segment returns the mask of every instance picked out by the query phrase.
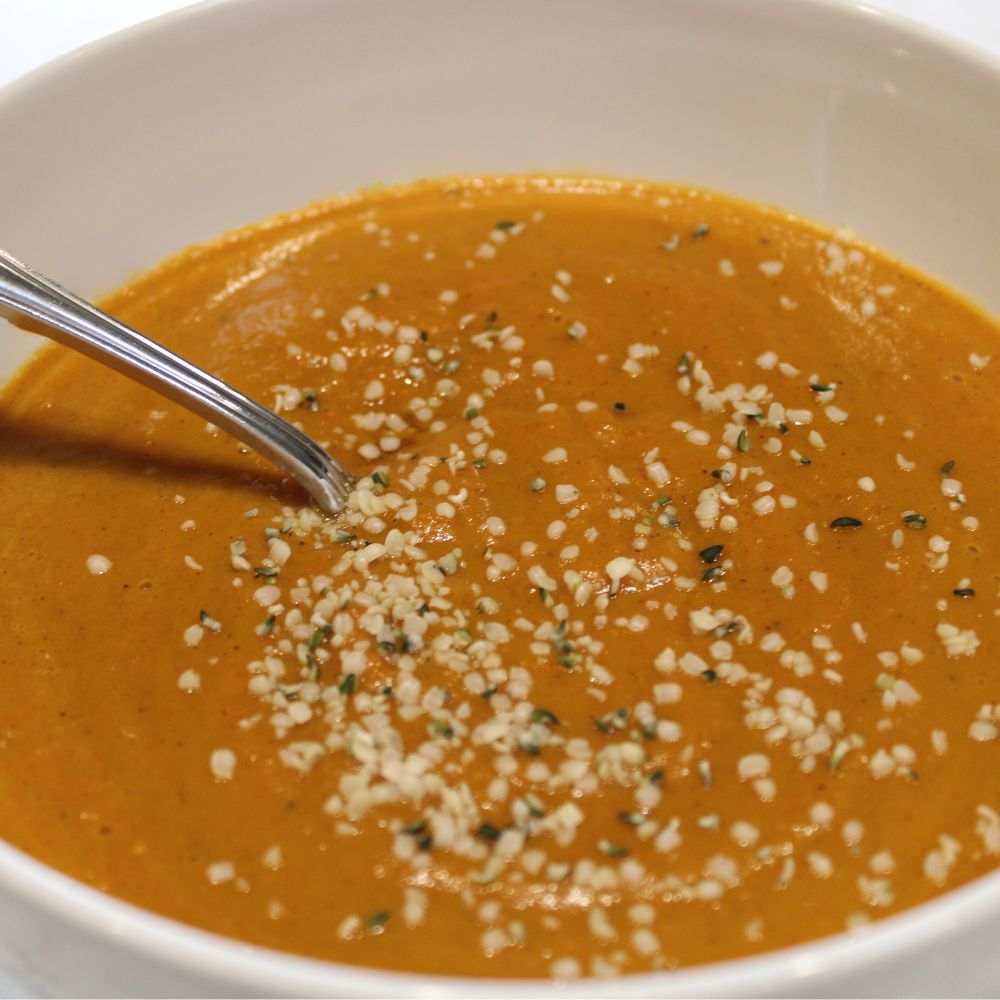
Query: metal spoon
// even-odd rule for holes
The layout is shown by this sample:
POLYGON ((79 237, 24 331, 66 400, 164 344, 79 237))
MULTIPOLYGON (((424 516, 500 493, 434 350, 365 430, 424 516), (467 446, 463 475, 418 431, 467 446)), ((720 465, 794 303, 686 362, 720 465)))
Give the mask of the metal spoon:
POLYGON ((308 491, 325 513, 338 514, 343 508, 353 478, 338 462, 310 438, 266 408, 206 372, 120 322, 0 249, 0 317, 14 321, 33 320, 29 327, 128 376, 217 425, 284 470, 308 491))

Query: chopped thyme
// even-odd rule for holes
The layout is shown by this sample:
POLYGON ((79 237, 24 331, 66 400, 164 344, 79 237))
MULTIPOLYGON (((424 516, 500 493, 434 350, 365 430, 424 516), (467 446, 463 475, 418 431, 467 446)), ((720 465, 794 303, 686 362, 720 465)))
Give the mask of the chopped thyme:
POLYGON ((365 919, 366 926, 371 929, 383 928, 390 918, 390 913, 383 911, 372 914, 365 919))
POLYGON ((744 427, 739 433, 737 440, 737 448, 740 453, 747 453, 749 450, 749 439, 747 431, 744 427))
POLYGON ((813 391, 819 393, 830 392, 833 386, 815 383, 810 383, 809 388, 813 391))
POLYGON ((357 678, 355 673, 350 673, 346 675, 338 686, 338 689, 341 694, 347 696, 353 694, 356 688, 356 682, 357 678))
POLYGON ((690 359, 687 353, 683 353, 680 357, 677 366, 678 374, 685 375, 690 371, 690 359))
POLYGON ((703 573, 702 578, 702 582, 710 583, 724 575, 724 569, 719 566, 712 566, 703 573))
POLYGON ((956 460, 947 460, 939 469, 940 473, 945 476, 950 476, 956 465, 956 460))
POLYGON ((715 683, 718 678, 718 673, 713 669, 709 668, 701 672, 701 675, 707 683, 715 683))
POLYGON ((542 723, 555 726, 559 724, 559 719, 551 712, 546 709, 537 707, 531 711, 530 719, 532 723, 542 723))
POLYGON ((475 831, 475 836, 480 839, 489 842, 495 842, 499 839, 501 832, 497 827, 489 823, 483 822, 475 831))
POLYGON ((483 469, 487 467, 488 463, 485 459, 476 459, 471 463, 473 467, 479 469, 483 469))
POLYGON ((644 822, 645 818, 641 812, 632 812, 623 810, 618 812, 618 818, 628 825, 635 827, 640 825, 644 822))
POLYGON ((624 402, 616 401, 613 405, 615 410, 620 412, 625 411, 627 407, 624 402))
POLYGON ((697 239, 702 239, 708 235, 710 231, 709 224, 701 223, 694 228, 691 233, 692 238, 697 239))
POLYGON ((600 731, 606 734, 616 731, 620 732, 625 730, 629 713, 627 708, 622 707, 611 713, 599 718, 592 718, 594 726, 600 731))
POLYGON ((863 523, 861 520, 850 516, 841 516, 836 518, 830 523, 830 527, 834 529, 847 528, 852 528, 861 527, 863 523))
POLYGON ((926 518, 922 515, 918 513, 906 514, 902 519, 903 521, 908 527, 916 529, 921 529, 926 526, 927 522, 926 518))
POLYGON ((495 224, 495 228, 499 230, 505 231, 513 228, 516 224, 516 222, 511 220, 501 220, 495 224))
POLYGON ((274 567, 258 566, 260 567, 253 567, 253 572, 255 576, 261 577, 267 579, 272 579, 278 576, 280 572, 278 568, 274 567))
POLYGON ((705 548, 699 552, 699 556, 704 563, 709 564, 716 563, 720 558, 724 550, 724 544, 714 544, 705 548))
POLYGON ((315 629, 309 641, 309 648, 310 652, 314 652, 322 642, 324 638, 332 633, 332 626, 327 624, 315 629))
POLYGON ((276 620, 276 616, 272 614, 267 616, 263 622, 258 628, 260 635, 265 636, 269 635, 273 630, 276 620))
POLYGON ((626 857, 630 855, 630 849, 603 838, 598 843, 598 850, 607 856, 612 857, 626 857))
POLYGON ((961 598, 967 598, 975 596, 975 590, 970 587, 962 587, 953 590, 954 595, 961 598))
POLYGON ((208 614, 206 611, 202 610, 199 613, 199 622, 208 630, 217 633, 221 631, 222 627, 221 623, 208 614))
POLYGON ((389 481, 388 474, 378 471, 374 471, 370 477, 373 483, 384 488, 389 488, 389 481))
POLYGON ((542 802, 537 796, 530 792, 523 795, 523 800, 528 807, 530 814, 536 818, 540 818, 544 816, 546 811, 542 802))

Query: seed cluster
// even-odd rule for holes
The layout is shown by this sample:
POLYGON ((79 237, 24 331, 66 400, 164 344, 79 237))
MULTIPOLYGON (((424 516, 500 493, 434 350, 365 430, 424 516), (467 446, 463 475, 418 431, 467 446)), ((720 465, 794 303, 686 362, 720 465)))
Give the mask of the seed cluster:
MULTIPOLYGON (((891 269, 840 235, 814 234, 806 256, 786 252, 766 218, 767 242, 746 237, 727 212, 704 195, 645 187, 522 181, 433 191, 433 211, 487 220, 475 240, 434 238, 395 232, 392 205, 375 203, 357 222, 375 251, 407 249, 430 269, 453 257, 452 284, 417 294, 389 267, 351 303, 319 309, 328 353, 294 347, 312 363, 312 387, 275 384, 273 407, 350 454, 360 476, 343 515, 331 523, 311 508, 249 511, 219 554, 240 599, 260 607, 247 684, 256 724, 273 734, 280 763, 328 789, 325 811, 346 852, 357 834, 382 838, 398 877, 366 911, 340 914, 335 932, 344 940, 420 931, 440 893, 457 893, 477 923, 483 955, 546 948, 552 976, 605 975, 674 963, 663 915, 687 904, 725 909, 733 892, 751 886, 759 907, 738 909, 746 948, 768 946, 767 894, 829 891, 844 927, 894 908, 906 879, 947 887, 965 856, 1000 853, 1000 815, 980 800, 911 850, 869 835, 866 800, 883 795, 919 811, 935 765, 957 741, 988 745, 998 740, 1000 705, 984 704, 962 721, 929 711, 924 678, 974 660, 995 617, 967 546, 978 530, 975 484, 963 482, 963 441, 952 455, 926 454, 915 428, 873 408, 870 385, 813 330, 773 343, 756 327, 740 356, 676 307, 675 277, 698 272, 721 300, 752 296, 789 330, 805 310, 801 282, 837 291, 837 309, 852 330, 878 329, 898 290, 878 276, 891 269), (616 246, 596 264, 569 247, 538 265, 537 243, 552 225, 565 233, 580 205, 559 198, 579 192, 620 198, 638 278, 614 273, 616 246), (613 327, 614 294, 649 293, 647 325, 613 327), (879 575, 885 604, 857 600, 858 573, 879 575), (587 938, 555 947, 550 933, 582 920, 587 938), (895 602, 908 602, 900 628, 886 624, 895 602)), ((183 643, 207 651, 225 624, 222 610, 193 608, 183 643)), ((238 781, 243 760, 222 745, 209 761, 216 781, 238 781)), ((197 693, 203 671, 188 667, 177 680, 183 692, 197 693)), ((206 875, 216 885, 241 877, 221 860, 206 875)), ((982 379, 990 358, 973 352, 964 375, 982 379)))

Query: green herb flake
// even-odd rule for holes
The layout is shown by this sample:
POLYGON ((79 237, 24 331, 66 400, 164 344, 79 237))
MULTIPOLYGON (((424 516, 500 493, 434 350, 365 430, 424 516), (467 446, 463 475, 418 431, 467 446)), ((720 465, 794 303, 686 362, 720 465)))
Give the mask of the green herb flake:
POLYGON ((496 229, 504 231, 512 229, 517 223, 511 220, 501 220, 494 225, 496 229))
POLYGON ((619 858, 628 857, 631 853, 629 849, 606 839, 599 840, 597 847, 599 851, 607 856, 619 858))
POLYGON ((861 520, 850 516, 842 516, 834 519, 830 524, 831 529, 852 528, 861 527, 863 523, 861 520))
POLYGON ((749 450, 749 438, 746 428, 740 430, 737 440, 737 448, 740 453, 747 453, 749 450))
POLYGON ((208 614, 206 611, 202 610, 199 613, 199 619, 201 624, 210 631, 217 633, 221 631, 222 627, 221 623, 208 614))
POLYGON ((357 678, 355 673, 349 673, 343 678, 338 687, 339 692, 345 696, 349 696, 355 693, 357 678))
POLYGON ((315 629, 309 641, 309 648, 310 652, 314 652, 322 642, 325 637, 331 634, 333 630, 331 626, 327 624, 315 629))
POLYGON ((700 551, 699 556, 704 563, 711 564, 718 562, 723 552, 724 548, 724 544, 713 544, 700 551))
POLYGON ((318 680, 320 675, 320 668, 318 662, 312 653, 306 653, 305 659, 310 679, 314 680, 318 680))
POLYGON ((452 727, 445 720, 439 719, 435 719, 430 724, 427 729, 432 736, 441 736, 446 739, 450 739, 455 735, 452 727))
POLYGON ((373 914, 366 918, 365 923, 368 928, 373 930, 382 928, 388 923, 390 916, 389 912, 382 911, 373 914))
POLYGON ((491 843, 495 842, 500 838, 501 832, 496 826, 484 822, 476 829, 474 834, 477 838, 491 843))
POLYGON ((710 231, 709 225, 705 223, 701 223, 692 230, 691 235, 693 239, 702 239, 709 235, 710 231))
POLYGON ((917 512, 905 515, 902 519, 904 524, 913 529, 921 529, 925 527, 927 523, 927 518, 917 512))
POLYGON ((275 579, 279 574, 279 569, 275 567, 270 567, 261 566, 257 567, 253 567, 253 575, 267 579, 275 579))
POLYGON ((723 576, 725 572, 721 566, 712 566, 703 573, 702 578, 702 582, 710 583, 723 576))
POLYGON ((682 353, 678 361, 677 368, 678 374, 685 375, 690 371, 690 359, 688 353, 682 353))
POLYGON ((619 412, 624 412, 627 408, 625 403, 620 401, 616 401, 613 405, 614 409, 619 412))
POLYGON ((636 827, 640 825, 644 822, 645 818, 641 812, 618 811, 618 819, 630 826, 636 827))
POLYGON ((975 590, 970 587, 962 587, 953 590, 954 595, 961 598, 969 598, 975 596, 975 590))
POLYGON ((553 713, 546 709, 537 707, 532 710, 530 717, 531 722, 554 726, 559 724, 559 719, 553 713))
POLYGON ((940 473, 945 476, 950 476, 956 465, 956 460, 949 460, 940 467, 940 473))
POLYGON ((528 808, 531 815, 536 818, 542 818, 546 813, 544 805, 540 799, 531 792, 524 794, 523 799, 528 808))

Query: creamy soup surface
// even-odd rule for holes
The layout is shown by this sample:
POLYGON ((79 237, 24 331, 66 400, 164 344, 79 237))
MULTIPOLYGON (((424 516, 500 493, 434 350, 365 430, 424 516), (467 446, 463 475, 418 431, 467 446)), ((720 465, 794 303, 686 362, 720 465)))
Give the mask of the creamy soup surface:
POLYGON ((295 953, 389 969, 495 976, 604 976, 727 959, 861 926, 986 873, 1000 861, 1000 677, 1000 495, 995 487, 997 328, 968 303, 873 249, 790 215, 689 188, 581 179, 473 178, 419 184, 313 206, 187 250, 105 300, 104 308, 272 407, 326 445, 360 477, 342 518, 324 519, 299 489, 225 434, 120 376, 56 346, 44 349, 0 398, 2 550, 0 660, 9 691, 0 704, 0 836, 94 887, 196 926, 295 953))

